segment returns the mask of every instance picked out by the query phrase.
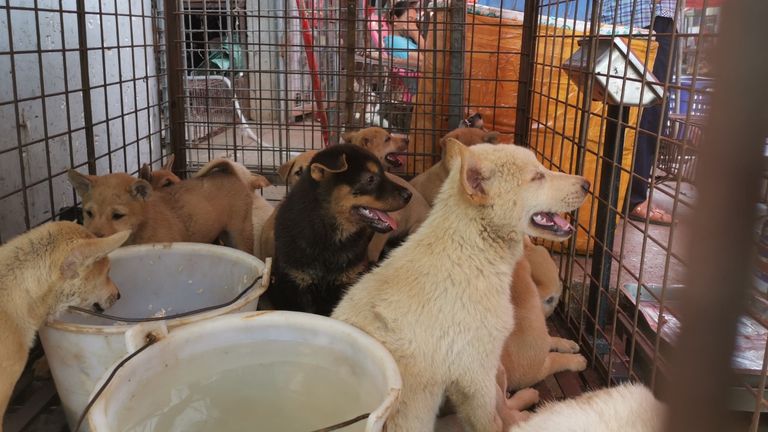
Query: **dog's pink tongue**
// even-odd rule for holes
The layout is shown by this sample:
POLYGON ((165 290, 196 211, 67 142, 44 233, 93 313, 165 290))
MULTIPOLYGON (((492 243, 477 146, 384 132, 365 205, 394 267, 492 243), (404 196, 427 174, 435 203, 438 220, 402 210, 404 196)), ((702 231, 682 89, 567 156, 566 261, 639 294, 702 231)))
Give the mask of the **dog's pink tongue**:
POLYGON ((553 222, 559 227, 563 229, 567 229, 572 227, 571 226, 569 222, 558 214, 554 213, 552 216, 553 222))
POLYGON ((380 219, 384 221, 389 224, 392 228, 392 230, 396 230, 398 226, 396 221, 387 213, 379 210, 373 209, 370 210, 380 219))

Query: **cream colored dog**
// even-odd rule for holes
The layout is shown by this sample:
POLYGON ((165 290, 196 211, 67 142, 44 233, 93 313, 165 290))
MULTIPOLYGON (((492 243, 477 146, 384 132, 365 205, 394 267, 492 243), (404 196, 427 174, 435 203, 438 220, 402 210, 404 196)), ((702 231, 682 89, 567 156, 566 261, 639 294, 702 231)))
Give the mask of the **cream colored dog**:
POLYGON ((638 384, 628 384, 607 389, 603 389, 586 393, 576 398, 550 403, 541 408, 526 421, 511 427, 507 432, 547 432, 551 431, 586 432, 663 432, 666 413, 666 407, 655 398, 647 388, 638 384))
POLYGON ((15 385, 24 368, 37 331, 49 317, 55 316, 70 306, 92 307, 98 310, 109 308, 119 297, 118 289, 108 277, 109 261, 106 255, 124 243, 129 237, 130 232, 121 232, 105 238, 97 238, 83 227, 71 222, 52 222, 36 228, 0 247, 0 431, 2 431, 2 419, 15 385))
POLYGON ((453 402, 466 430, 484 432, 502 430, 502 421, 497 412, 497 374, 503 343, 514 327, 509 287, 515 262, 522 255, 523 237, 527 234, 560 240, 573 234, 573 228, 562 218, 550 212, 566 212, 578 208, 587 194, 589 183, 582 177, 552 172, 542 166, 531 151, 521 147, 480 144, 469 148, 452 139, 447 142, 447 158, 451 171, 427 220, 403 245, 393 251, 389 258, 351 287, 332 315, 362 329, 383 343, 396 359, 403 381, 400 403, 388 422, 388 432, 432 431, 441 401, 445 395, 453 402))
MULTIPOLYGON (((523 258, 517 263, 511 288, 511 298, 514 311, 515 327, 505 341, 501 359, 507 375, 507 390, 517 390, 536 384, 548 376, 565 370, 582 371, 587 367, 587 360, 578 353, 579 345, 573 341, 549 335, 546 322, 545 310, 549 305, 542 301, 542 297, 533 277, 530 263, 527 258, 523 258)), ((554 264, 545 249, 526 240, 525 247, 525 257, 530 257, 542 261, 538 266, 542 269, 554 264), (545 262, 542 252, 550 262, 545 262)))

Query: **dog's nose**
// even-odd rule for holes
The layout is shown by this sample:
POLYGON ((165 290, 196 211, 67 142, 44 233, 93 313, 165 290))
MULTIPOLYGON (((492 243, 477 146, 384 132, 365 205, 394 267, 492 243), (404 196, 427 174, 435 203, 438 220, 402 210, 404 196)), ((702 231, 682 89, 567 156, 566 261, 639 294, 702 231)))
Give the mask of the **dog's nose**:
POLYGON ((582 185, 581 186, 583 190, 587 193, 590 191, 591 185, 590 181, 589 181, 585 179, 585 180, 582 181, 582 185))
POLYGON ((402 189, 400 192, 400 194, 403 199, 406 203, 409 202, 412 196, 412 193, 407 189, 402 189))
POLYGON ((121 297, 121 295, 119 291, 118 291, 116 295, 116 299, 119 300, 121 297))
POLYGON ((101 238, 105 237, 105 234, 103 232, 97 231, 93 233, 96 237, 101 238))

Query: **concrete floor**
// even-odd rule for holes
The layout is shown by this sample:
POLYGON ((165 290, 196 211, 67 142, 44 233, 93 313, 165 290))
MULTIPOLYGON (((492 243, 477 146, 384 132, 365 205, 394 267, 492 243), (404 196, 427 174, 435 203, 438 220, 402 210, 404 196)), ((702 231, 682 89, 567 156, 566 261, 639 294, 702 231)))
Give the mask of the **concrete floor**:
MULTIPOLYGON (((679 183, 680 191, 676 191, 678 185, 675 181, 659 185, 652 198, 653 205, 662 209, 673 215, 677 222, 674 227, 668 227, 627 220, 620 218, 616 226, 611 274, 611 286, 615 287, 630 283, 678 285, 684 283, 685 275, 685 257, 688 246, 688 229, 690 224, 685 223, 692 217, 691 206, 695 193, 693 186, 687 183, 679 183)), ((592 260, 584 256, 575 256, 571 281, 588 284, 592 260)))

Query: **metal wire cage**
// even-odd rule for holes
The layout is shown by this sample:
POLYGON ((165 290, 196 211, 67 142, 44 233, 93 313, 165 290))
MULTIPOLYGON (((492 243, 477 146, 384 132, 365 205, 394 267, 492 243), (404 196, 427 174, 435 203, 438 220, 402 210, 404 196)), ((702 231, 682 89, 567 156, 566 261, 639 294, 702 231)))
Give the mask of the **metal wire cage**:
MULTIPOLYGON (((411 0, 398 6, 413 9, 417 34, 404 32, 394 17, 393 0, 60 0, 0 0, 0 132, 0 243, 40 223, 59 218, 77 219, 77 198, 64 176, 70 167, 95 175, 117 172, 136 173, 144 162, 159 168, 170 153, 175 156, 174 171, 183 177, 217 156, 229 156, 280 184, 278 168, 296 153, 340 143, 343 131, 377 125, 410 137, 405 166, 397 173, 409 178, 427 169, 440 158, 439 139, 471 115, 481 114, 486 128, 512 136, 517 144, 529 147, 548 169, 587 176, 595 189, 585 205, 571 216, 577 235, 565 244, 545 244, 554 254, 566 290, 551 330, 577 339, 591 366, 582 374, 559 374, 538 387, 546 400, 628 380, 642 381, 660 393, 675 377, 670 368, 680 337, 684 294, 696 288, 688 284, 691 258, 687 249, 698 191, 696 184, 708 175, 699 162, 717 95, 710 51, 721 38, 721 2, 716 0, 672 0, 673 28, 649 30, 638 9, 652 0, 411 0), (680 222, 667 226, 653 224, 659 214, 632 214, 636 203, 625 197, 647 189, 647 201, 680 222), (654 103, 643 107, 626 102, 628 87, 639 88, 641 98, 658 88, 654 103), (618 5, 627 4, 634 21, 622 21, 618 5), (408 37, 416 47, 396 47, 394 36, 408 37), (600 51, 604 41, 625 46, 626 50, 600 51), (598 52, 612 67, 597 72, 598 52), (643 120, 653 111, 657 122, 643 120)), ((766 367, 766 273, 762 260, 753 271, 755 288, 749 291, 749 309, 739 317, 731 368, 739 380, 729 388, 729 406, 738 425, 755 431, 764 426, 766 367)), ((14 431, 56 418, 52 386, 34 386, 28 369, 9 417, 14 431), (17 408, 45 391, 46 400, 32 416, 17 408)), ((288 190, 282 184, 261 190, 268 199, 279 202, 288 190)), ((766 227, 756 227, 760 259, 766 254, 766 227)), ((758 214, 764 220, 768 203, 764 174, 758 214)))

